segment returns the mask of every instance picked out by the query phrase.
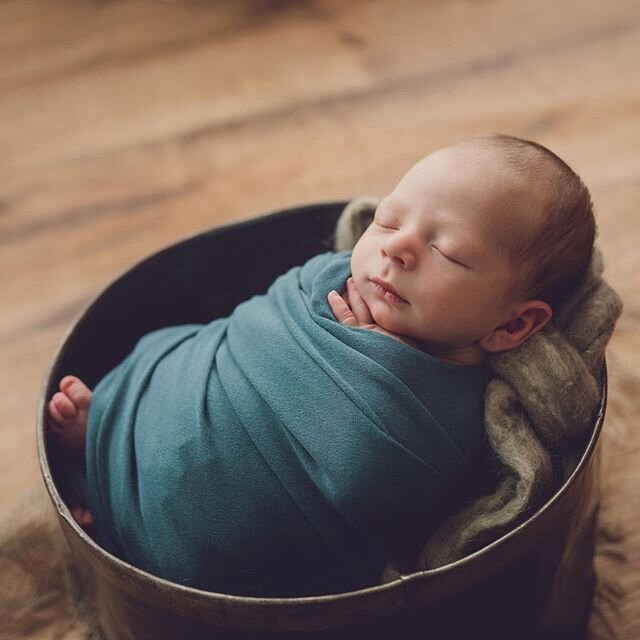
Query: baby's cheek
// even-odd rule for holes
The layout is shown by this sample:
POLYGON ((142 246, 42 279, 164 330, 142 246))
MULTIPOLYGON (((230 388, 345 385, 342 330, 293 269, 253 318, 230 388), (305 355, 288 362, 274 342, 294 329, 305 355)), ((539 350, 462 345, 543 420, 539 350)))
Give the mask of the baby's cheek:
POLYGON ((373 300, 369 282, 366 277, 360 277, 357 273, 353 273, 352 276, 353 280, 353 284, 355 288, 357 293, 364 302, 370 307, 373 300))

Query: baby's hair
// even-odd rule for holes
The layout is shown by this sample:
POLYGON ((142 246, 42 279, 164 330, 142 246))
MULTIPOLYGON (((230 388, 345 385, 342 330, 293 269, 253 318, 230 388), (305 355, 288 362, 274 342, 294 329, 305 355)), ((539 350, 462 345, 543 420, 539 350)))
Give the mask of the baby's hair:
POLYGON ((508 256, 520 276, 511 293, 520 299, 537 299, 545 301, 554 309, 577 290, 588 274, 596 233, 596 225, 590 193, 580 178, 562 159, 545 147, 535 142, 502 134, 495 134, 470 141, 475 144, 486 144, 492 146, 503 160, 518 173, 532 179, 547 191, 548 199, 537 229, 532 233, 520 233, 507 247, 508 256))

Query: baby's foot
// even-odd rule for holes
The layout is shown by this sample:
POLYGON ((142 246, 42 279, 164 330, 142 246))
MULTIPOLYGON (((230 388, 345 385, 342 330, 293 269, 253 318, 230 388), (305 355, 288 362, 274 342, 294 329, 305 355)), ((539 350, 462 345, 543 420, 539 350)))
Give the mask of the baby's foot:
POLYGON ((70 509, 72 515, 74 519, 80 526, 90 537, 95 538, 95 522, 93 516, 89 510, 80 506, 75 506, 70 509))
POLYGON ((90 389, 78 378, 74 376, 65 376, 60 382, 59 386, 60 390, 49 401, 48 410, 50 430, 66 448, 75 453, 82 454, 85 448, 88 413, 92 395, 90 389))

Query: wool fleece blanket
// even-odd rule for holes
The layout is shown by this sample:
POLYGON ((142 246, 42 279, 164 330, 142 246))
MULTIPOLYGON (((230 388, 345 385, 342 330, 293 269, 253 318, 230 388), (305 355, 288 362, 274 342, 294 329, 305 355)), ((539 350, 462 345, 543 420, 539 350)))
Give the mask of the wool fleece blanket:
POLYGON ((483 400, 487 373, 483 366, 464 367, 448 364, 379 332, 338 324, 328 304, 326 295, 332 288, 341 291, 350 272, 350 251, 322 254, 280 276, 265 293, 240 304, 230 316, 204 325, 185 325, 157 330, 141 338, 132 353, 96 386, 90 410, 86 454, 85 498, 96 519, 98 542, 120 558, 151 573, 188 586, 232 594, 262 596, 305 596, 376 585, 386 562, 414 548, 417 552, 434 528, 473 497, 483 469, 483 400))

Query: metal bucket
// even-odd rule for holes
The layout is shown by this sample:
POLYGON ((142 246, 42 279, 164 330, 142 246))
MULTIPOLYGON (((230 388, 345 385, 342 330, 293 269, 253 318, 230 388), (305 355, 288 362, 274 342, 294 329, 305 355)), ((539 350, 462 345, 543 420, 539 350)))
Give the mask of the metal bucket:
POLYGON ((109 640, 190 638, 260 639, 279 638, 400 638, 465 638, 476 636, 496 638, 583 637, 594 585, 593 560, 595 527, 599 497, 599 440, 606 404, 606 369, 602 377, 602 400, 591 431, 584 440, 577 466, 546 504, 519 526, 481 550, 445 567, 404 576, 390 583, 358 591, 307 598, 249 598, 201 591, 175 584, 146 573, 105 552, 76 525, 67 506, 71 490, 64 483, 65 456, 46 437, 44 426, 46 402, 63 376, 73 372, 92 386, 130 351, 139 337, 150 330, 179 323, 202 322, 228 315, 239 302, 266 290, 275 277, 319 252, 332 249, 332 233, 345 201, 295 208, 225 226, 190 237, 147 258, 119 277, 88 306, 64 338, 44 382, 39 404, 37 434, 41 470, 64 533, 88 589, 92 590, 102 628, 109 640))

